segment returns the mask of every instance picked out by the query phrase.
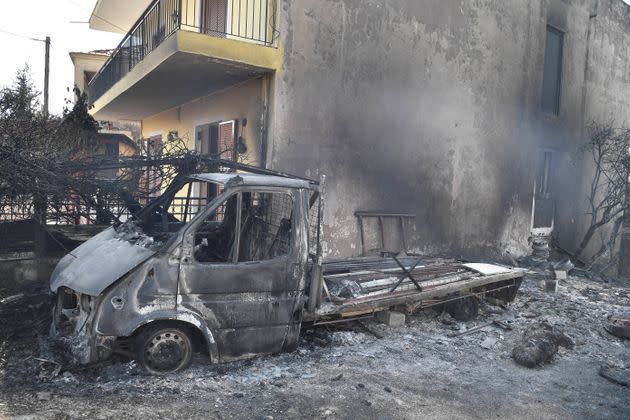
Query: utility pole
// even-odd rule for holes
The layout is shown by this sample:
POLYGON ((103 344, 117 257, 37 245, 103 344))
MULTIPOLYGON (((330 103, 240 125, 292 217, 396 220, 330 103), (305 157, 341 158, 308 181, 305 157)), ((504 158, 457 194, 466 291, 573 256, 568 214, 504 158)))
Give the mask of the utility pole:
MULTIPOLYGON (((46 264, 47 250, 46 224, 47 196, 38 192, 34 194, 34 211, 35 227, 34 250, 36 261, 36 267, 37 279, 41 281, 46 278, 48 273, 46 264)), ((49 103, 49 72, 50 50, 50 37, 48 36, 44 39, 45 45, 45 52, 44 87, 43 114, 44 118, 48 119, 49 103)))
POLYGON ((43 108, 43 112, 46 117, 48 116, 49 91, 49 72, 50 50, 50 42, 51 40, 49 36, 46 36, 45 41, 45 63, 44 78, 45 76, 44 85, 44 89, 43 96, 44 94, 43 108))

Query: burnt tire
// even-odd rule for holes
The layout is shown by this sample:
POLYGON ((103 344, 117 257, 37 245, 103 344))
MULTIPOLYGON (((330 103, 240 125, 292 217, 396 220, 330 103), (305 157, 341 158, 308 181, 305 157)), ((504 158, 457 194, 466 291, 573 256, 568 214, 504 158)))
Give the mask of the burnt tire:
POLYGON ((154 375, 162 375, 177 372, 186 368, 190 365, 192 357, 192 346, 191 335, 189 329, 178 325, 160 324, 150 325, 140 332, 136 338, 135 342, 136 354, 136 359, 147 372, 154 375))
POLYGON ((449 302, 445 304, 445 310, 455 319, 459 321, 468 321, 472 320, 477 317, 478 313, 479 305, 477 299, 470 296, 449 302))

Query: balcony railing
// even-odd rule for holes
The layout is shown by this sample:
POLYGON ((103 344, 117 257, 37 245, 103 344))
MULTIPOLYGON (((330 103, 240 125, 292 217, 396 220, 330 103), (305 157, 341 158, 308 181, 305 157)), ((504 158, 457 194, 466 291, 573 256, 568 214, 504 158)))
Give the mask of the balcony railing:
POLYGON ((276 23, 276 0, 154 0, 123 39, 100 70, 89 83, 89 97, 92 104, 172 34, 178 30, 192 31, 218 37, 239 39, 267 46, 272 46, 277 36, 276 23))

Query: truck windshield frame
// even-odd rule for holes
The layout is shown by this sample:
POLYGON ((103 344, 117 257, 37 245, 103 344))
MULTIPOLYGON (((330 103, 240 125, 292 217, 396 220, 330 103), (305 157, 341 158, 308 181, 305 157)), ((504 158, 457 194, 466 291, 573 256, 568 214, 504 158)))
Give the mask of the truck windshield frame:
MULTIPOLYGON (((219 188, 219 184, 207 181, 202 181, 190 178, 183 178, 174 180, 161 195, 154 199, 135 215, 133 219, 145 232, 156 237, 169 236, 179 231, 216 200, 220 198, 222 193, 215 197, 201 196, 192 196, 194 183, 205 187, 205 191, 210 191, 212 186, 219 188)), ((195 193, 199 194, 203 188, 197 187, 195 193)))
POLYGON ((294 188, 261 186, 239 186, 230 188, 224 191, 208 203, 205 208, 201 210, 187 223, 183 227, 183 231, 182 235, 183 239, 182 245, 184 250, 189 250, 191 261, 197 264, 245 264, 258 263, 262 261, 288 259, 294 250, 296 238, 295 219, 296 216, 297 192, 294 188), (256 193, 283 194, 289 196, 291 201, 291 213, 290 222, 291 226, 288 247, 283 254, 269 258, 258 260, 239 261, 240 255, 241 241, 243 194, 247 193, 256 193), (233 250, 230 261, 201 261, 196 258, 194 250, 197 245, 195 239, 197 231, 204 220, 216 212, 219 207, 223 205, 234 196, 237 196, 236 211, 235 236, 232 246, 233 250))

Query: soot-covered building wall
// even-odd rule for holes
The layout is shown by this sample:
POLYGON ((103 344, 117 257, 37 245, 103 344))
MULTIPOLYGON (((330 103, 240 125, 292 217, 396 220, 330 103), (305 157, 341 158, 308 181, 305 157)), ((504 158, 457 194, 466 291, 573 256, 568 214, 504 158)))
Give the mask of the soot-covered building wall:
POLYGON ((522 255, 529 252, 534 184, 540 177, 546 151, 552 155, 548 181, 557 238, 570 250, 575 244, 585 207, 584 162, 579 152, 588 120, 613 117, 630 122, 629 7, 620 0, 278 0, 279 48, 283 48, 285 60, 271 86, 267 157, 267 166, 313 177, 327 175, 325 226, 326 249, 329 255, 360 255, 356 210, 381 210, 414 213, 417 221, 412 243, 417 251, 472 256, 522 255))

